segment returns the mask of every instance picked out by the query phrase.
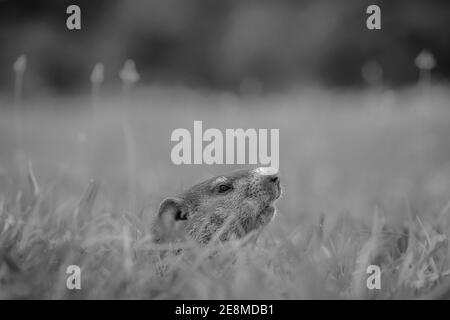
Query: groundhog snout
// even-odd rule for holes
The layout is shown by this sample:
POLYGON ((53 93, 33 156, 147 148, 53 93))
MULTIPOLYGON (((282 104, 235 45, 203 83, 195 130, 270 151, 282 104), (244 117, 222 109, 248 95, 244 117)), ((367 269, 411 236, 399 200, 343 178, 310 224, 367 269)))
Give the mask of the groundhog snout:
POLYGON ((279 173, 278 169, 271 167, 261 167, 254 170, 254 174, 255 173, 263 189, 267 191, 271 196, 272 194, 273 199, 277 199, 281 194, 281 190, 279 173))
POLYGON ((265 178, 263 183, 265 187, 265 189, 269 191, 270 194, 272 194, 274 199, 276 199, 280 196, 281 192, 280 182, 280 178, 276 175, 277 176, 270 176, 265 178))

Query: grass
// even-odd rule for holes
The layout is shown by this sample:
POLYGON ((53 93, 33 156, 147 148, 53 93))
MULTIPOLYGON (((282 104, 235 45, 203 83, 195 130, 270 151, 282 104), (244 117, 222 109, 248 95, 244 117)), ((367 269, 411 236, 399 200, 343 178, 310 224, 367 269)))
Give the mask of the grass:
POLYGON ((425 95, 420 87, 394 91, 333 91, 313 88, 276 95, 241 98, 228 93, 221 94, 155 86, 137 88, 127 101, 128 126, 134 141, 133 179, 130 183, 130 161, 122 129, 123 105, 119 95, 107 90, 96 90, 95 152, 87 152, 92 111, 89 97, 37 97, 23 100, 20 119, 23 148, 30 163, 28 168, 18 168, 13 157, 15 146, 12 108, 0 109, 0 298, 107 299, 262 299, 433 299, 448 298, 450 294, 450 250, 448 245, 450 206, 450 116, 448 86, 427 87, 425 95), (237 241, 200 248, 188 243, 182 254, 174 254, 165 246, 154 246, 148 225, 162 199, 210 176, 237 169, 243 166, 174 166, 170 160, 170 133, 178 127, 192 130, 193 120, 203 120, 204 128, 280 128, 281 179, 284 191, 275 220, 261 235, 256 244, 237 241), (366 269, 371 263, 381 267, 381 290, 368 290, 366 269), (81 267, 81 290, 68 290, 66 268, 74 264, 81 267), (136 209, 130 208, 129 185, 134 182, 136 209))

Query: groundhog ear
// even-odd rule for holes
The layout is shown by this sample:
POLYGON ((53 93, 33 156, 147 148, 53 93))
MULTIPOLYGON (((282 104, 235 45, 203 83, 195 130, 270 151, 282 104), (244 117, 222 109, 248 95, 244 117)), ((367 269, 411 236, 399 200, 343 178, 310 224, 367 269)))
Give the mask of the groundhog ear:
POLYGON ((169 225, 174 221, 183 220, 187 220, 187 211, 185 207, 183 199, 174 197, 169 197, 171 198, 167 198, 160 204, 158 216, 159 220, 165 224, 163 225, 169 225))
POLYGON ((179 198, 166 198, 160 205, 158 214, 156 222, 153 226, 153 231, 157 242, 164 242, 176 240, 185 238, 184 225, 185 225, 184 220, 187 220, 187 210, 183 199, 179 198))

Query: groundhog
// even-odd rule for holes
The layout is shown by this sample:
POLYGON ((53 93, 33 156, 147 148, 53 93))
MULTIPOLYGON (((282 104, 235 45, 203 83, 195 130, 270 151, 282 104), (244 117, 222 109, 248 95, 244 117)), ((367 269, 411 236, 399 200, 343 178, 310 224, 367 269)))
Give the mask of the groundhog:
POLYGON ((200 244, 206 244, 212 239, 224 241, 234 238, 240 238, 255 230, 259 230, 268 224, 276 213, 275 202, 281 195, 280 179, 277 169, 270 167, 261 167, 253 170, 240 170, 227 175, 217 176, 195 185, 178 196, 166 198, 160 205, 159 210, 152 224, 152 231, 155 242, 160 243, 193 240, 200 244))

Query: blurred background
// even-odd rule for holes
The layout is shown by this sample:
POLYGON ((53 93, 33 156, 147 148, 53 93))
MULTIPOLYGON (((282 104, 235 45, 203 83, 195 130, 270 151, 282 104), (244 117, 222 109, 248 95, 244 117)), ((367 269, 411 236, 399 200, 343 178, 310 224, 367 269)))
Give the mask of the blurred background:
POLYGON ((97 62, 102 61, 106 66, 106 79, 115 80, 124 60, 128 58, 134 59, 144 82, 187 85, 218 89, 245 90, 281 90, 300 83, 315 83, 334 86, 355 86, 380 81, 391 86, 403 86, 417 82, 418 71, 414 64, 415 57, 425 48, 433 53, 437 61, 434 77, 445 80, 450 74, 450 3, 445 0, 425 1, 421 0, 385 1, 350 0, 342 2, 326 0, 232 0, 222 1, 194 0, 138 0, 132 1, 106 0, 91 1, 47 0, 0 0, 0 70, 0 84, 3 88, 11 85, 11 67, 20 52, 29 55, 30 66, 27 72, 27 89, 36 91, 51 90, 70 92, 87 86, 86 77, 97 62), (382 31, 369 31, 366 27, 366 8, 373 3, 382 8, 382 31), (82 12, 82 30, 70 31, 65 27, 66 9, 71 4, 79 5, 82 12))
POLYGON ((372 214, 376 205, 392 213, 406 213, 407 206, 421 213, 438 212, 450 197, 450 114, 448 81, 450 74, 450 2, 446 0, 365 1, 361 0, 332 1, 318 0, 233 0, 219 1, 197 0, 70 1, 62 0, 0 0, 0 193, 14 197, 18 182, 16 150, 20 147, 33 164, 38 181, 47 188, 57 189, 59 203, 79 196, 91 177, 102 181, 103 207, 124 208, 130 194, 135 193, 140 207, 149 204, 154 212, 162 199, 210 176, 241 168, 236 165, 175 166, 170 159, 172 131, 178 128, 192 130, 193 120, 203 120, 203 128, 280 128, 280 158, 284 195, 280 202, 282 225, 288 228, 310 216, 315 218, 322 212, 333 214, 347 211, 357 215, 372 214), (128 58, 134 60, 140 80, 124 91, 118 74, 128 58), (66 7, 75 3, 81 7, 81 31, 71 31, 66 28, 66 7), (366 27, 366 9, 371 3, 381 6, 381 30, 369 31, 366 27), (98 61, 104 64, 104 79, 93 87, 89 76, 98 61), (22 81, 18 82, 12 66, 23 53, 27 59, 22 81))

